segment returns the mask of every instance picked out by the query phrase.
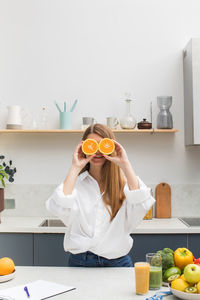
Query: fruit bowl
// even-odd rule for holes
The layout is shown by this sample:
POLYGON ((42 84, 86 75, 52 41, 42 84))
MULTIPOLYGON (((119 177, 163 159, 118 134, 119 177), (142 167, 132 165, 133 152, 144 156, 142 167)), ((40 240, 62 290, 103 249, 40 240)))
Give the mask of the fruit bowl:
POLYGON ((197 299, 195 300, 200 300, 200 294, 195 294, 183 292, 173 289, 170 287, 169 287, 171 292, 172 292, 173 295, 181 299, 190 300, 197 299))
POLYGON ((8 281, 14 278, 16 273, 16 270, 13 271, 13 272, 7 275, 0 275, 0 283, 8 281))
POLYGON ((168 282, 164 282, 163 280, 162 285, 162 286, 169 287, 169 283, 168 282))

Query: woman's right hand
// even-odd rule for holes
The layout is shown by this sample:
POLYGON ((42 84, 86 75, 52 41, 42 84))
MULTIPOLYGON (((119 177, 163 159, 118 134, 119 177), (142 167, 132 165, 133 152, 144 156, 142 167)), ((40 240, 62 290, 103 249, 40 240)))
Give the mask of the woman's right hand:
POLYGON ((82 151, 82 145, 83 141, 81 141, 76 148, 73 154, 72 162, 72 166, 80 171, 84 168, 87 164, 94 156, 95 155, 91 155, 87 157, 84 157, 84 155, 82 151))
POLYGON ((84 155, 82 151, 82 142, 80 142, 76 148, 73 154, 72 160, 72 164, 64 181, 63 190, 64 194, 67 195, 71 195, 74 189, 77 177, 80 172, 93 157, 95 155, 87 156, 89 157, 84 157, 84 155))

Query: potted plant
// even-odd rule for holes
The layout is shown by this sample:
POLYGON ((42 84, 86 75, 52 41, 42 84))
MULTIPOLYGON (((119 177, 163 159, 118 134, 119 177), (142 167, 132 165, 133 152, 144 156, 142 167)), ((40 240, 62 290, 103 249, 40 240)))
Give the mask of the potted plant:
POLYGON ((4 161, 5 157, 4 155, 0 155, 0 185, 1 183, 2 187, 0 187, 0 212, 4 210, 4 196, 5 180, 6 180, 12 183, 13 181, 14 183, 14 175, 17 171, 15 167, 12 166, 12 160, 10 160, 8 164, 4 161))

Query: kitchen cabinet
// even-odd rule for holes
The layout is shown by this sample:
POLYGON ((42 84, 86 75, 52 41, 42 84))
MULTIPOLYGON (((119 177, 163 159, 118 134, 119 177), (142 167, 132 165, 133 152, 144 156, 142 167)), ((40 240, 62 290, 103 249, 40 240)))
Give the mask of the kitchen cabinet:
POLYGON ((131 256, 133 263, 137 261, 144 261, 146 253, 150 253, 155 252, 164 248, 170 248, 173 250, 175 250, 180 247, 187 247, 187 234, 133 234, 131 235, 134 240, 133 246, 129 254, 131 256))
POLYGON ((8 257, 12 258, 15 263, 15 265, 28 266, 34 265, 33 264, 33 234, 28 234, 22 233, 18 234, 14 233, 1 233, 0 236, 0 257, 8 257))
POLYGON ((68 262, 69 253, 64 251, 63 244, 63 242, 64 234, 59 234, 46 233, 42 234, 34 234, 34 265, 39 266, 67 266, 68 262))
POLYGON ((195 258, 199 258, 200 256, 200 234, 189 234, 188 237, 188 249, 192 252, 195 257, 195 258))
MULTIPOLYGON (((69 253, 64 252, 63 246, 63 242, 64 234, 53 234, 34 234, 34 265, 43 266, 67 266, 68 263, 69 253)), ((133 247, 129 254, 131 257, 133 262, 145 260, 145 256, 147 252, 154 252, 163 248, 168 247, 174 250, 179 247, 187 247, 187 234, 132 234, 134 241, 133 247)))
POLYGON ((200 38, 194 38, 189 41, 184 50, 183 55, 183 60, 184 82, 184 112, 185 134, 185 145, 200 145, 200 100, 199 102, 200 94, 200 87, 199 83, 200 77, 200 38))
MULTIPOLYGON (((29 266, 33 265, 38 266, 67 266, 68 264, 69 253, 64 251, 63 242, 64 234, 58 233, 0 233, 0 257, 8 256, 13 259, 16 265, 29 266)), ((134 244, 129 254, 131 257, 133 262, 145 260, 146 253, 156 251, 166 247, 175 250, 180 247, 187 247, 193 252, 194 256, 199 257, 199 246, 200 234, 131 234, 134 240, 134 244)))

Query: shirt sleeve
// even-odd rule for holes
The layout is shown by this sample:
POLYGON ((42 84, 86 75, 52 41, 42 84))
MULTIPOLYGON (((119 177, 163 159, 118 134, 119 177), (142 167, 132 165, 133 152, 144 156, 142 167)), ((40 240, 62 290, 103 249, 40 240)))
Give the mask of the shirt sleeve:
POLYGON ((71 195, 65 195, 63 191, 63 183, 61 183, 56 189, 46 202, 46 206, 47 210, 54 214, 56 216, 63 221, 66 226, 68 226, 71 221, 72 217, 72 206, 73 208, 75 204, 75 200, 76 200, 78 196, 77 190, 75 187, 71 195))
POLYGON ((127 184, 126 184, 124 188, 124 192, 126 197, 126 213, 127 227, 129 232, 131 233, 137 226, 140 223, 147 212, 153 205, 155 203, 155 199, 151 196, 151 189, 145 185, 143 181, 138 177, 137 176, 139 184, 139 189, 133 190, 129 190, 129 188, 127 184))

